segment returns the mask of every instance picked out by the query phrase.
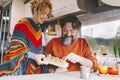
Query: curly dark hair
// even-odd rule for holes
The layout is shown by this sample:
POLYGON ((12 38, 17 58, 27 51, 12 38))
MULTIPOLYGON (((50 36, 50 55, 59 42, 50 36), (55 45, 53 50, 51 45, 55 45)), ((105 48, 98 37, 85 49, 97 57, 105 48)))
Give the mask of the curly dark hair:
POLYGON ((62 29, 67 22, 71 22, 72 24, 73 29, 80 29, 81 27, 81 23, 75 15, 69 15, 65 17, 60 20, 60 25, 62 29))

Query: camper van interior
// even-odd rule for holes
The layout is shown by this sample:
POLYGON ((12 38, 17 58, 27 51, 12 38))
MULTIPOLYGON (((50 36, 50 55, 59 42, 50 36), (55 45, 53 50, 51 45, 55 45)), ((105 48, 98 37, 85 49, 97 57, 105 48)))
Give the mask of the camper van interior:
MULTIPOLYGON (((79 21, 81 21, 82 25, 82 26, 78 35, 78 37, 82 37, 86 39, 89 44, 91 49, 92 49, 94 55, 98 60, 99 65, 114 66, 116 66, 116 56, 114 53, 115 53, 113 46, 114 44, 114 40, 119 40, 117 44, 118 44, 119 48, 117 51, 118 55, 117 60, 118 61, 120 62, 120 16, 120 0, 51 0, 51 1, 53 5, 52 16, 50 16, 48 20, 47 19, 43 25, 42 23, 43 41, 42 43, 45 48, 46 45, 52 38, 61 36, 61 28, 59 22, 61 19, 62 18, 68 15, 74 15, 78 17, 79 21)), ((24 17, 31 17, 32 15, 30 8, 30 0, 0 0, 0 61, 2 64, 2 60, 5 54, 6 53, 4 53, 8 46, 10 42, 11 36, 12 35, 15 23, 20 19, 24 17)), ((19 80, 22 78, 26 80, 34 80, 34 78, 36 78, 35 80, 39 80, 38 77, 43 80, 67 80, 65 79, 74 80, 81 80, 79 76, 81 75, 75 73, 71 73, 67 74, 68 73, 58 74, 51 74, 51 79, 49 79, 49 75, 41 75, 43 76, 36 75, 24 77, 19 76, 14 78, 15 77, 9 77, 10 80, 19 80), (70 77, 73 75, 74 75, 74 77, 70 77)), ((119 80, 120 78, 120 63, 119 64, 119 75, 117 76, 112 76, 110 77, 109 75, 105 76, 106 75, 100 76, 96 75, 95 77, 93 73, 90 80, 119 80)), ((7 76, 6 78, 0 78, 0 80, 8 80, 7 76)))

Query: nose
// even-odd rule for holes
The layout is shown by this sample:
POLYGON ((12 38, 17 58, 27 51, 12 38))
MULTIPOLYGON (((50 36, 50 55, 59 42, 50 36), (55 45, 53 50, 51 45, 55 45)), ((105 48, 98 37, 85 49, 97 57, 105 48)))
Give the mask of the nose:
POLYGON ((46 20, 48 18, 44 17, 43 16, 43 20, 46 20))
POLYGON ((44 15, 44 18, 45 20, 49 18, 48 17, 47 15, 44 15))
POLYGON ((69 31, 67 31, 67 36, 71 36, 71 32, 69 31))

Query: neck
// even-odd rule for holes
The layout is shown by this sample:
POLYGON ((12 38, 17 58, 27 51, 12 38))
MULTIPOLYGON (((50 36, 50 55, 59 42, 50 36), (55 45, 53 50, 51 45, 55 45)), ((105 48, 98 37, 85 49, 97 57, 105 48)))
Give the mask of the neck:
POLYGON ((33 14, 33 21, 37 24, 38 24, 37 17, 37 16, 33 14))

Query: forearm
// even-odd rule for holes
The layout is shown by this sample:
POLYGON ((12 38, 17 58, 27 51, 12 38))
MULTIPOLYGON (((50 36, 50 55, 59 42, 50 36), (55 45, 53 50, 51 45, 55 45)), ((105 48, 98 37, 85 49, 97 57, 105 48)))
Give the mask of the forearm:
POLYGON ((93 62, 91 60, 80 56, 80 61, 79 62, 81 65, 88 66, 92 68, 93 64, 93 62))
POLYGON ((30 51, 28 51, 27 56, 28 54, 28 58, 35 60, 35 58, 37 54, 34 53, 30 51))

